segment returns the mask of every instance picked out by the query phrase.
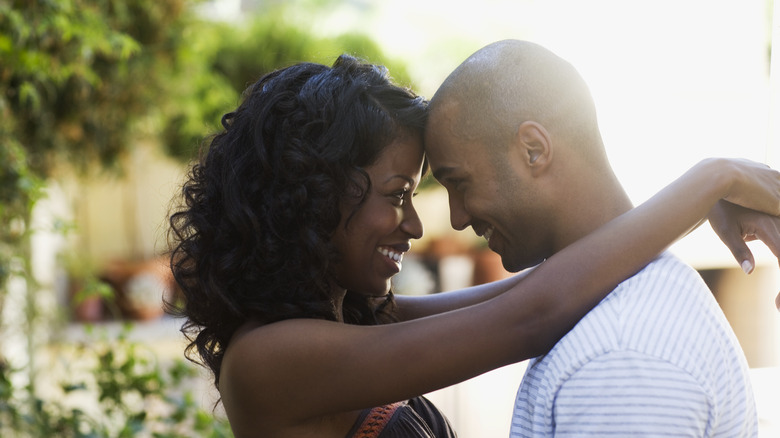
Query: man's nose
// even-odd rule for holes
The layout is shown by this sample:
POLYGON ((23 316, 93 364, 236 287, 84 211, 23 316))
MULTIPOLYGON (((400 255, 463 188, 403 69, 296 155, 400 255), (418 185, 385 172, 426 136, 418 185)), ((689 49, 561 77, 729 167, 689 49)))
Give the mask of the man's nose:
POLYGON ((462 200, 456 196, 449 196, 450 218, 452 228, 459 231, 466 229, 470 224, 471 220, 470 216, 466 211, 462 200))

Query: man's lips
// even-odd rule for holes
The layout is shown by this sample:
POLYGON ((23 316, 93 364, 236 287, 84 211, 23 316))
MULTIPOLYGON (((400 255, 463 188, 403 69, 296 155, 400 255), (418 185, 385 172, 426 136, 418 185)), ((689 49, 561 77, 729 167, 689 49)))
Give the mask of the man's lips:
POLYGON ((488 227, 483 231, 482 236, 483 237, 489 242, 494 230, 492 227, 488 227))

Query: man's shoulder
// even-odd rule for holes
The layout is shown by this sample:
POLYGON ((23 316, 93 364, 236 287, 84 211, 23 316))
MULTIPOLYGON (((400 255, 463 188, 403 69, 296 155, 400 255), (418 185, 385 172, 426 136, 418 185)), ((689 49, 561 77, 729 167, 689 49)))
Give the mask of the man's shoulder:
POLYGON ((675 308, 684 302, 689 306, 679 310, 691 312, 700 311, 702 306, 711 311, 720 311, 710 290, 695 269, 671 253, 665 253, 658 257, 636 274, 618 285, 598 307, 595 313, 604 312, 613 314, 617 311, 621 312, 640 311, 645 315, 667 314, 670 308, 675 308))
MULTIPOLYGON (((695 396, 703 402, 695 406, 713 406, 707 415, 724 414, 718 421, 733 423, 754 417, 755 410, 744 355, 725 316, 701 277, 693 268, 671 254, 665 253, 635 275, 622 283, 594 309, 590 312, 546 355, 531 361, 518 393, 513 420, 513 430, 541 427, 550 431, 549 414, 574 405, 581 411, 583 400, 574 388, 583 389, 587 395, 611 397, 604 389, 606 382, 616 388, 615 394, 624 395, 641 387, 647 388, 649 393, 641 393, 642 398, 661 400, 663 405, 674 406, 681 392, 686 394, 686 409, 692 409, 689 398, 695 396), (567 388, 575 396, 558 406, 560 392, 568 382, 575 382, 567 388), (665 385, 675 396, 659 395, 653 390, 658 385, 665 385), (644 378, 648 385, 638 383, 644 378), (681 382, 685 382, 685 390, 681 389, 681 382), (600 388, 594 394, 591 388, 600 388)), ((645 418, 640 409, 636 418, 645 418)), ((606 413, 614 419, 613 411, 606 413)), ((609 402, 620 403, 611 398, 609 402)))
MULTIPOLYGON (((697 272, 674 255, 666 253, 656 259, 640 272, 622 283, 606 298, 580 321, 551 351, 556 361, 572 362, 585 361, 609 351, 626 350, 656 355, 661 358, 667 358, 675 362, 686 356, 691 347, 721 338, 728 344, 734 344, 734 335, 714 297, 697 272)), ((736 345, 730 349, 739 349, 736 345)))
POLYGON ((700 276, 694 268, 680 259, 672 253, 666 252, 657 257, 641 270, 631 277, 621 283, 615 290, 620 291, 624 289, 635 289, 639 288, 646 291, 647 287, 668 289, 676 284, 688 284, 694 282, 696 287, 707 289, 702 281, 700 276))

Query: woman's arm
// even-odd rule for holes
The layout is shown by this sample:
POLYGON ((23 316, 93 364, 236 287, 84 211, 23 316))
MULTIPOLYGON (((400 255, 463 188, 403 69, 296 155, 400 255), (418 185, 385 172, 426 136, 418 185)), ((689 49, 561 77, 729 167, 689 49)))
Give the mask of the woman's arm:
POLYGON ((224 401, 234 406, 250 406, 259 418, 282 418, 291 424, 330 413, 344 412, 406 399, 457 383, 490 370, 546 352, 583 316, 618 284, 638 271, 673 242, 694 227, 721 198, 780 217, 780 173, 754 164, 724 160, 708 160, 701 163, 643 204, 619 217, 555 254, 507 291, 481 303, 460 309, 400 323, 375 326, 357 326, 322 320, 303 319, 289 320, 258 327, 233 340, 225 356, 222 371, 233 378, 220 380, 226 391, 224 401))
POLYGON ((397 307, 397 316, 402 321, 406 321, 458 309, 480 303, 504 293, 526 276, 529 271, 523 271, 508 278, 483 284, 456 290, 425 295, 394 295, 397 307))
MULTIPOLYGON (((599 289, 605 282, 612 282, 613 287, 639 270, 655 256, 697 226, 704 215, 726 214, 727 218, 720 218, 720 224, 743 220, 759 228, 751 229, 749 234, 762 239, 776 255, 780 255, 780 173, 762 164, 739 160, 709 159, 701 162, 643 204, 622 215, 556 254, 536 268, 519 286, 533 293, 525 293, 524 305, 539 306, 531 315, 541 326, 535 341, 538 355, 547 351, 593 306, 605 296, 599 289), (732 212, 722 212, 724 205, 721 200, 752 210, 755 217, 740 216, 732 212), (558 275, 565 269, 568 275, 558 275)), ((722 227, 718 234, 731 249, 740 264, 753 258, 748 249, 739 250, 739 241, 749 236, 745 229, 735 226, 726 231, 722 227)))
MULTIPOLYGON (((780 260, 780 223, 777 217, 746 208, 721 199, 712 208, 707 215, 690 227, 689 232, 708 220, 716 234, 729 249, 742 269, 747 273, 751 273, 755 264, 753 256, 745 242, 757 239, 762 240, 780 260)), ((398 318, 404 321, 446 312, 473 305, 498 296, 517 284, 530 271, 524 271, 509 278, 493 282, 457 290, 427 295, 415 296, 396 295, 395 299, 398 307, 398 318)), ((770 211, 772 207, 771 203, 749 204, 755 202, 745 198, 742 202, 770 211)), ((715 166, 711 163, 701 162, 698 167, 715 166)), ((780 311, 780 294, 778 294, 776 305, 780 311)), ((757 168, 764 166, 756 163, 757 168)), ((723 161, 721 165, 730 163, 723 161)), ((697 196, 692 193, 692 199, 697 196)), ((753 168, 752 164, 748 167, 753 168)))

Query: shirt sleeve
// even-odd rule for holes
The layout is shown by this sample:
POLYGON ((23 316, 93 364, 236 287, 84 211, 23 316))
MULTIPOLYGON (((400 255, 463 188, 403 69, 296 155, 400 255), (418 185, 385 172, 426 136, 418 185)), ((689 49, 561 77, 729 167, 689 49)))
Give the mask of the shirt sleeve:
POLYGON ((699 383, 688 373, 676 366, 665 361, 637 353, 623 351, 605 354, 585 364, 563 382, 556 395, 553 409, 554 437, 611 436, 684 436, 697 437, 706 436, 710 414, 710 398, 699 383))

